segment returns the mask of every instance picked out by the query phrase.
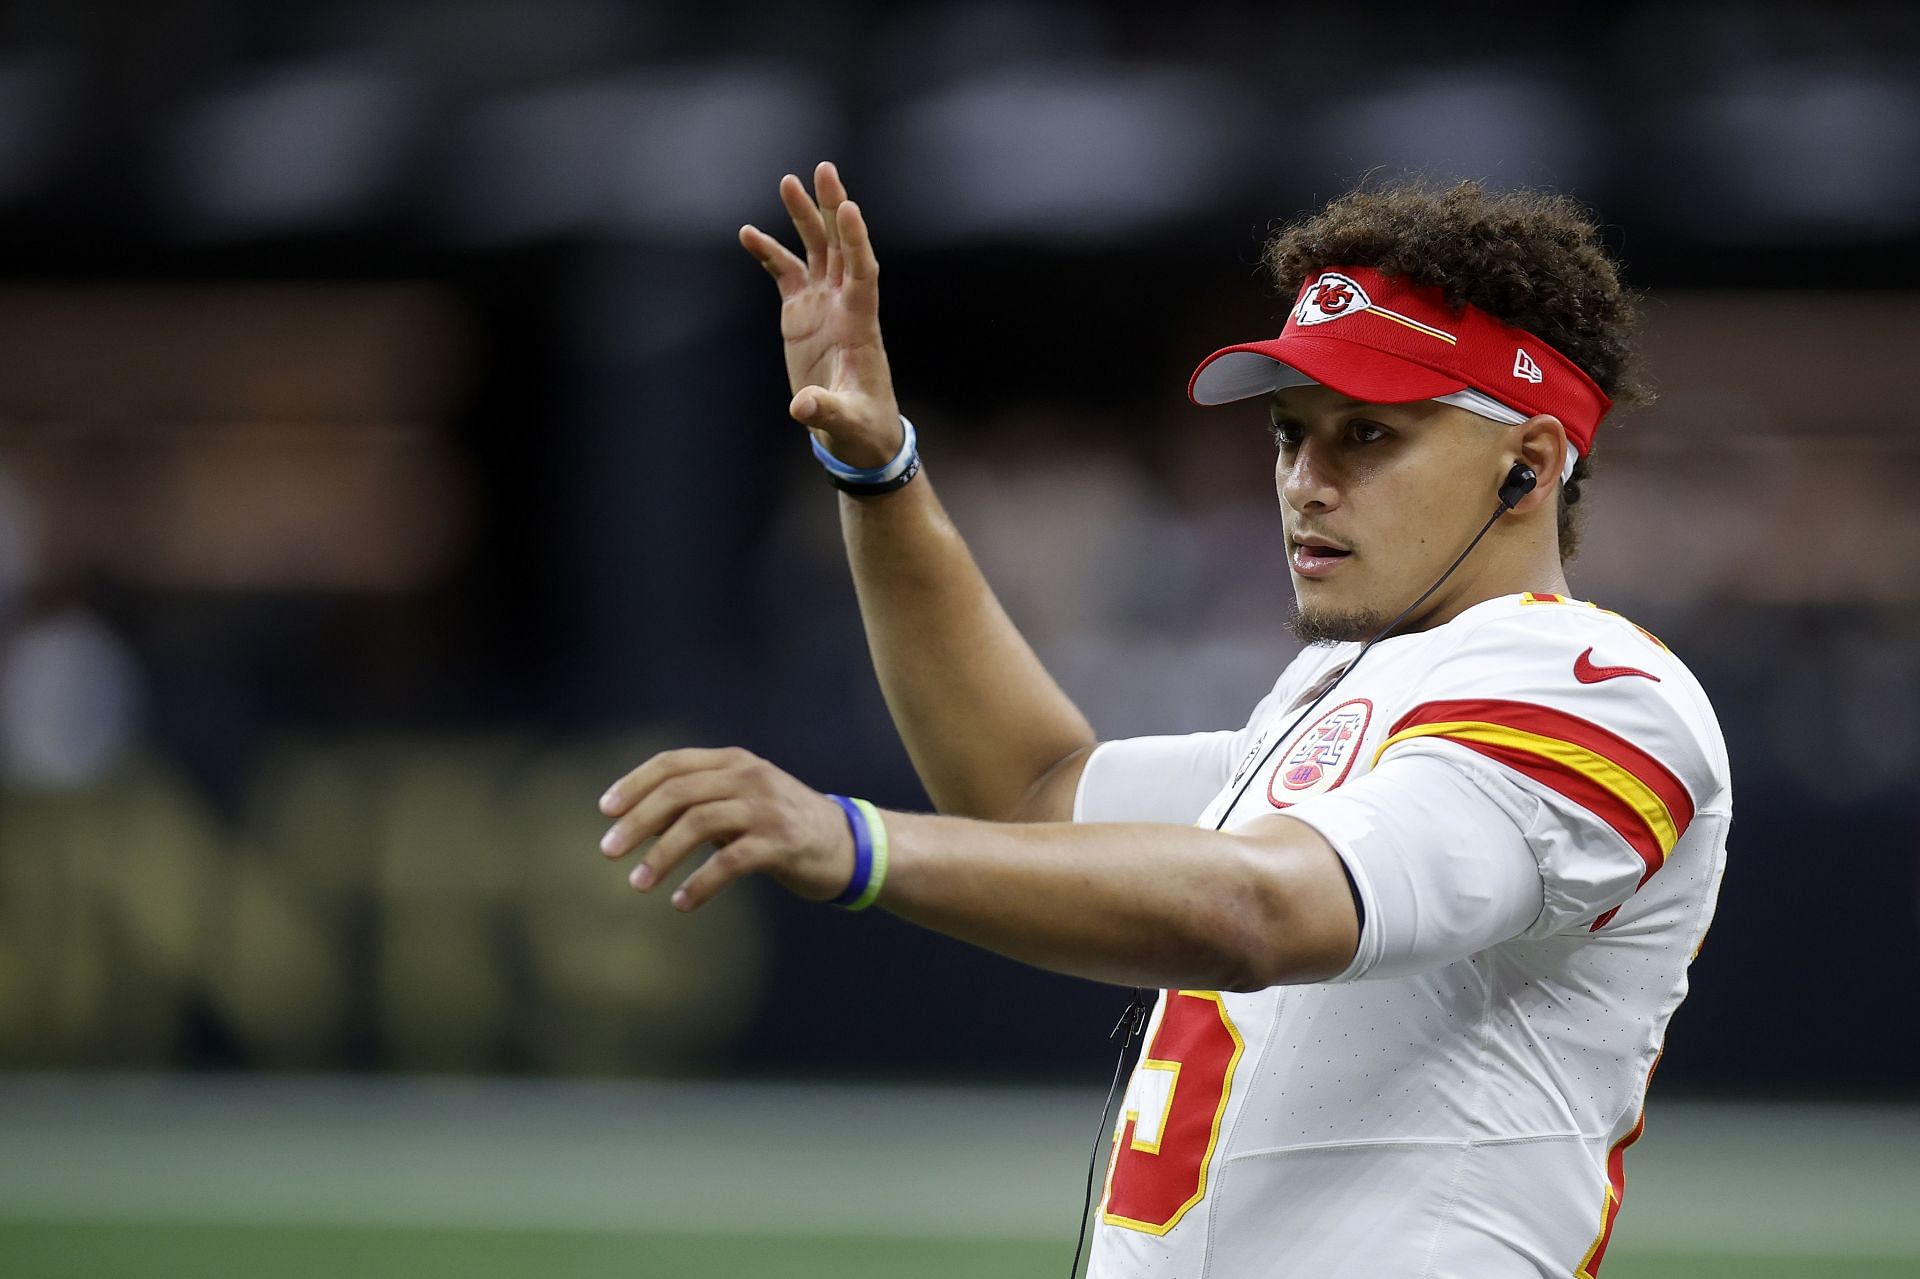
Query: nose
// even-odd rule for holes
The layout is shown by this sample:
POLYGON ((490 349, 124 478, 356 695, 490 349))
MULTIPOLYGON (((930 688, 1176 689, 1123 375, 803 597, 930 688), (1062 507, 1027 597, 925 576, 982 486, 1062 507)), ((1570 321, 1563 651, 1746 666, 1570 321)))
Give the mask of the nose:
POLYGON ((1284 453, 1277 465, 1277 476, 1280 499, 1297 512, 1304 513, 1311 511, 1324 512, 1338 505, 1339 495, 1325 447, 1310 434, 1294 450, 1291 465, 1286 464, 1284 453))

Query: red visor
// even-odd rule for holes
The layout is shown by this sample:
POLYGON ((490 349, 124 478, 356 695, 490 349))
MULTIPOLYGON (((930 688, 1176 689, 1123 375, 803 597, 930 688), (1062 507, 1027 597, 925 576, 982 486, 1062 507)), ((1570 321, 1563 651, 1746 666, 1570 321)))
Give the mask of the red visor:
POLYGON ((1307 280, 1278 338, 1226 347, 1203 360, 1190 381, 1189 397, 1201 405, 1225 403, 1311 380, 1352 398, 1370 403, 1402 403, 1475 390, 1526 417, 1547 413, 1560 420, 1574 449, 1585 455, 1611 401, 1585 373, 1543 341, 1472 306, 1457 311, 1446 304, 1441 290, 1365 267, 1327 268, 1307 280))

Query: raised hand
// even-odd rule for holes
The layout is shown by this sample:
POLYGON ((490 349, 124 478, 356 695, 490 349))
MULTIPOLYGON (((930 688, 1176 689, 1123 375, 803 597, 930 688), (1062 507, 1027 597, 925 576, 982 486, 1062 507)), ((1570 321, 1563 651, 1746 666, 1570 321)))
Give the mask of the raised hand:
POLYGON ((815 196, 810 196, 798 176, 784 175, 778 190, 807 254, 804 262, 777 240, 749 224, 740 228, 739 241, 774 278, 782 300, 781 329, 793 398, 788 409, 795 420, 809 427, 824 446, 851 466, 871 467, 885 464, 901 446, 902 432, 878 320, 878 265, 861 211, 850 199, 833 163, 821 162, 815 170, 815 196))

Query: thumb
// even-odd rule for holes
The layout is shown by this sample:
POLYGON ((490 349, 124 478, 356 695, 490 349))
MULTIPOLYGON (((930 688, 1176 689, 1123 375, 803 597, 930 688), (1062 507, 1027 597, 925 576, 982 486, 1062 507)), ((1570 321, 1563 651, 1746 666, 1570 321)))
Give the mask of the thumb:
POLYGON ((849 407, 839 395, 818 386, 808 386, 802 388, 791 401, 789 411, 795 420, 815 429, 830 430, 847 421, 849 407))

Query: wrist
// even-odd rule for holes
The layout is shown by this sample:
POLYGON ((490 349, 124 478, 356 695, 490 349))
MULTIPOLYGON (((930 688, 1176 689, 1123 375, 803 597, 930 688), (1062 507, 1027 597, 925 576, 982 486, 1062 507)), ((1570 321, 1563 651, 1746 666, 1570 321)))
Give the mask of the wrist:
POLYGON ((856 911, 868 908, 878 898, 886 879, 890 861, 890 842, 886 823, 879 810, 867 801, 838 795, 828 795, 843 811, 854 844, 854 857, 851 875, 846 886, 829 904, 856 911))
POLYGON ((867 438, 835 439, 822 430, 811 431, 812 437, 818 447, 825 449, 833 459, 851 468, 869 470, 882 468, 897 455, 905 437, 905 427, 900 424, 901 416, 896 413, 894 419, 897 430, 888 438, 877 437, 867 438))
POLYGON ((843 491, 858 497, 874 496, 894 491, 910 482, 918 472, 920 463, 917 447, 917 434, 910 420, 902 414, 898 416, 902 429, 902 438, 897 452, 881 464, 870 467, 854 466, 832 453, 815 438, 811 441, 815 457, 827 471, 831 482, 843 491))

